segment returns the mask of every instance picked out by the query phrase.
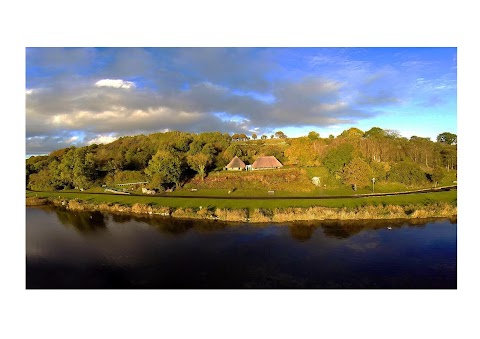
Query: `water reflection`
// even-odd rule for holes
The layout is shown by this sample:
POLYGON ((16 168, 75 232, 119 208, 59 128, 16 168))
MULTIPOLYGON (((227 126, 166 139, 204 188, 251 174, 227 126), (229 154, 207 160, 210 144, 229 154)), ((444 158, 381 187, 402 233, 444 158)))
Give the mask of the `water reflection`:
MULTIPOLYGON (((375 230, 391 228, 392 229, 400 228, 404 226, 418 227, 421 228, 428 224, 433 223, 438 221, 438 219, 432 218, 426 219, 409 219, 387 220, 366 220, 344 221, 321 221, 320 226, 326 236, 339 239, 346 239, 366 230, 375 230)), ((456 224, 456 219, 449 220, 451 224, 456 224)))
POLYGON ((135 216, 122 214, 104 214, 96 212, 73 212, 56 208, 27 208, 26 243, 26 264, 27 288, 456 288, 456 228, 455 221, 429 219, 417 220, 326 221, 274 224, 228 223, 205 220, 183 220, 150 215, 135 216))
MULTIPOLYGON (((88 233, 105 230, 107 227, 106 223, 109 218, 115 223, 119 224, 123 224, 131 222, 138 222, 146 224, 162 234, 179 235, 192 231, 204 233, 212 233, 229 228, 233 225, 242 225, 242 223, 230 223, 218 221, 195 219, 178 219, 153 215, 133 215, 113 213, 109 214, 104 214, 100 212, 92 212, 80 211, 74 212, 63 209, 48 207, 44 208, 55 212, 60 222, 67 227, 72 227, 82 233, 88 233)), ((342 239, 346 239, 367 230, 374 230, 390 228, 394 229, 406 226, 417 227, 421 228, 428 224, 438 221, 438 219, 430 218, 426 219, 371 220, 340 221, 332 220, 327 220, 311 222, 294 222, 279 224, 277 226, 288 226, 290 237, 295 240, 301 242, 305 242, 312 238, 317 229, 321 229, 324 235, 329 238, 342 239)), ((257 227, 264 227, 271 224, 248 224, 257 227)), ((449 219, 450 224, 456 224, 456 219, 449 219)))
POLYGON ((129 215, 121 214, 110 214, 110 215, 112 218, 113 222, 120 224, 123 224, 131 221, 132 219, 129 215))
POLYGON ((124 215, 112 214, 112 218, 114 222, 124 223, 129 222, 139 222, 147 224, 160 232, 166 234, 177 235, 185 233, 193 229, 198 232, 215 232, 225 228, 229 225, 225 222, 193 219, 178 219, 153 215, 146 216, 142 215, 124 215))
POLYGON ((287 227, 289 227, 290 235, 293 239, 303 242, 309 240, 312 236, 315 231, 315 230, 319 227, 312 224, 291 224, 287 227))
POLYGON ((90 233, 95 232, 102 231, 106 230, 106 216, 99 212, 94 211, 90 212, 81 211, 73 212, 63 209, 54 209, 55 212, 60 223, 68 227, 72 227, 76 230, 81 233, 90 233))

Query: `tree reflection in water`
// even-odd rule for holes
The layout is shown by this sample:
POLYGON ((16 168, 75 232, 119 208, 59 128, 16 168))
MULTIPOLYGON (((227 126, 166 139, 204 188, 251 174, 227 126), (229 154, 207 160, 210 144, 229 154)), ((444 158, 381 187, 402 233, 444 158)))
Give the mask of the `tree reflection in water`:
POLYGON ((79 211, 69 211, 64 209, 60 209, 56 208, 54 210, 57 215, 59 221, 64 225, 69 227, 73 226, 75 230, 81 233, 91 233, 106 230, 106 217, 103 213, 94 211, 93 212, 79 211))
MULTIPOLYGON (((216 232, 230 228, 233 225, 241 225, 241 223, 229 223, 221 221, 217 221, 196 219, 178 219, 153 215, 146 216, 138 215, 132 215, 116 213, 106 214, 100 212, 72 211, 57 208, 53 208, 60 222, 66 226, 72 226, 78 231, 82 233, 89 233, 107 229, 106 222, 110 216, 113 222, 122 224, 134 221, 144 223, 152 227, 156 230, 164 234, 177 235, 186 233, 192 230, 203 233, 216 232)), ((355 220, 343 221, 329 220, 305 222, 297 222, 282 224, 289 228, 290 236, 297 241, 304 242, 309 240, 317 229, 321 228, 326 237, 341 239, 345 239, 357 234, 365 230, 372 230, 383 229, 389 227, 393 229, 404 226, 425 227, 426 224, 434 222, 439 219, 403 219, 399 220, 355 220)), ((263 227, 271 224, 247 224, 253 227, 263 227)), ((451 219, 450 223, 455 224, 457 219, 451 219)))
MULTIPOLYGON (((316 229, 321 228, 325 236, 328 237, 338 239, 346 239, 363 231, 368 230, 372 230, 385 229, 389 227, 393 228, 400 228, 404 226, 410 226, 423 228, 428 224, 439 220, 437 219, 432 218, 428 219, 411 219, 389 220, 352 220, 344 221, 328 220, 312 222, 299 222, 287 224, 292 238, 301 242, 304 242, 310 239, 314 233, 316 229)), ((449 219, 450 223, 456 224, 456 219, 449 219)))
POLYGON ((289 227, 290 235, 292 238, 301 242, 304 242, 310 239, 315 231, 318 227, 313 224, 291 224, 287 227, 289 227))
MULTIPOLYGON (((405 226, 410 226, 422 228, 428 224, 433 223, 440 219, 430 218, 428 219, 405 219, 383 220, 363 220, 341 221, 320 221, 319 225, 323 230, 324 234, 329 237, 340 239, 346 239, 365 230, 372 230, 385 229, 389 227, 393 229, 405 226)), ((449 223, 456 224, 456 219, 451 219, 449 223)))
POLYGON ((176 235, 185 233, 191 230, 194 230, 198 232, 215 232, 227 228, 228 224, 225 222, 208 220, 194 219, 177 219, 169 217, 165 217, 154 215, 139 215, 117 214, 114 213, 109 215, 112 217, 113 222, 117 223, 138 222, 147 224, 160 232, 166 234, 176 235))

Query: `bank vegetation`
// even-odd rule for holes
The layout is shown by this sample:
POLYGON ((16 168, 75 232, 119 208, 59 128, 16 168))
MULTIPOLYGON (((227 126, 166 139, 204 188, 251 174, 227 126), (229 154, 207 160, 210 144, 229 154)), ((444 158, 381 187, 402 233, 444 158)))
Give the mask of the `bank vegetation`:
POLYGON ((160 206, 138 203, 127 205, 106 202, 100 203, 87 202, 77 199, 26 197, 26 206, 33 206, 52 205, 72 211, 95 211, 157 216, 185 219, 205 219, 236 222, 246 222, 261 223, 299 221, 330 220, 405 219, 428 218, 456 218, 457 214, 456 202, 444 202, 416 203, 397 205, 389 204, 354 206, 356 207, 329 207, 321 206, 299 207, 265 208, 223 208, 211 206, 185 207, 160 206))

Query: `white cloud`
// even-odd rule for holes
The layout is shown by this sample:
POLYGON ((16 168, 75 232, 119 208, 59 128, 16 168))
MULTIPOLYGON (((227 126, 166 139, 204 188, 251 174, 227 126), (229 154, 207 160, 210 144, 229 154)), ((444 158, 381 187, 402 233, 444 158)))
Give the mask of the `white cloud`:
POLYGON ((97 81, 95 84, 96 87, 103 87, 122 88, 127 89, 136 87, 134 82, 132 82, 119 79, 104 79, 97 81))
POLYGON ((64 141, 64 142, 69 143, 74 143, 80 138, 77 136, 72 136, 72 137, 64 141))
POLYGON ((107 144, 112 142, 118 139, 118 137, 110 136, 100 135, 95 138, 90 140, 89 140, 87 144, 89 145, 94 144, 107 144))

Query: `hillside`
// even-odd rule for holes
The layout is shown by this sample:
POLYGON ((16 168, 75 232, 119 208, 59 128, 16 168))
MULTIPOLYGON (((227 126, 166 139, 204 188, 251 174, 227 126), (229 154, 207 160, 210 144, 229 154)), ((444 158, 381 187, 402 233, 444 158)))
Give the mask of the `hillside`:
POLYGON ((47 156, 32 157, 26 160, 26 185, 28 189, 43 191, 77 189, 92 189, 124 183, 148 181, 146 187, 160 192, 167 189, 184 190, 199 189, 208 190, 251 191, 318 192, 322 190, 343 191, 355 189, 361 192, 371 190, 373 177, 377 190, 404 189, 434 186, 441 183, 450 184, 456 180, 457 154, 456 140, 446 139, 439 135, 436 142, 421 137, 403 138, 394 132, 375 127, 365 132, 352 127, 337 137, 321 138, 317 133, 311 132, 308 137, 288 138, 282 133, 276 133, 277 137, 254 140, 244 135, 230 135, 218 132, 209 132, 197 134, 178 131, 120 138, 112 143, 56 150, 47 156), (236 155, 246 164, 252 164, 259 156, 273 156, 285 166, 281 169, 246 172, 223 171, 225 167, 236 155), (318 187, 312 184, 312 177, 319 177, 318 187))

